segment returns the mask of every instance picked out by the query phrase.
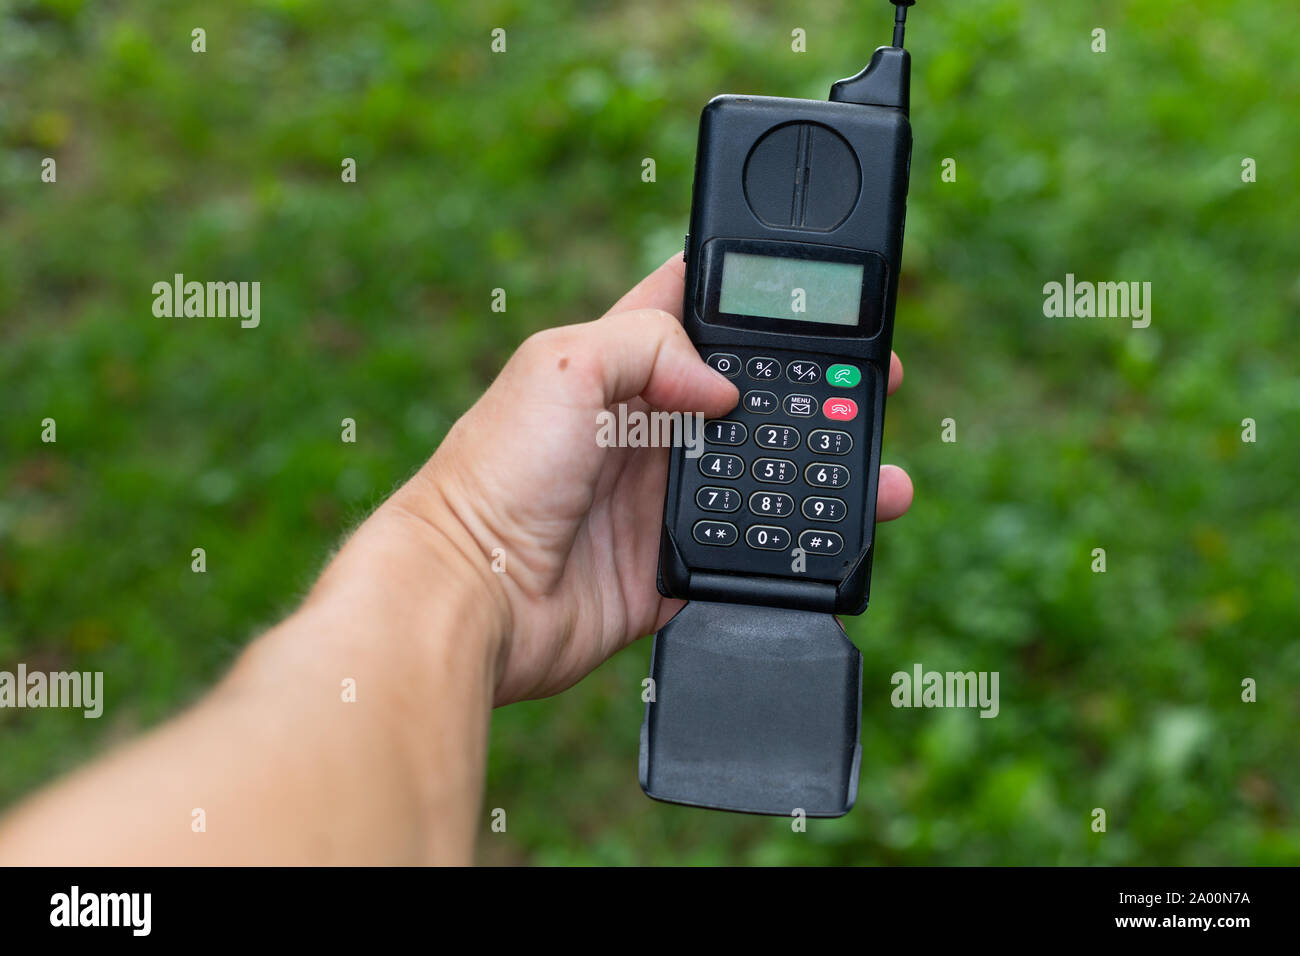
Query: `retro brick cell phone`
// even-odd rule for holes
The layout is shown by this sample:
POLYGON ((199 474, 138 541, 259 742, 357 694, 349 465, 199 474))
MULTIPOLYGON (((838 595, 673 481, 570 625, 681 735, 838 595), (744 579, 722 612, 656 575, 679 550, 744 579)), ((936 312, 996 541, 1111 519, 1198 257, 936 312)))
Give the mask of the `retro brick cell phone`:
POLYGON ((655 636, 639 762, 641 788, 659 801, 743 812, 827 817, 845 814, 855 801, 860 762, 861 657, 834 615, 866 610, 872 559, 882 429, 910 168, 909 55, 902 47, 906 10, 915 0, 895 0, 894 45, 877 49, 863 72, 833 84, 828 101, 734 95, 715 97, 702 111, 685 263, 684 326, 706 362, 736 383, 742 397, 731 414, 705 423, 703 453, 691 458, 684 447, 674 449, 668 478, 658 575, 660 593, 690 602, 655 636))

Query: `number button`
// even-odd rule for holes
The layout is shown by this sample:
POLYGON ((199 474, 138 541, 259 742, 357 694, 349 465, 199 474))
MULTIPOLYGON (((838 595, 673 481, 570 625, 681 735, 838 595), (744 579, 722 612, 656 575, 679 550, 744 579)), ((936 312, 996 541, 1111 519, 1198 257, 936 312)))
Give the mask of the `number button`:
POLYGON ((789 381, 801 384, 815 384, 821 379, 821 367, 815 363, 802 360, 797 360, 789 363, 786 368, 786 374, 789 381))
POLYGON ((778 406, 777 396, 772 391, 758 390, 751 390, 744 395, 743 404, 746 410, 755 414, 769 414, 775 411, 778 406))
POLYGON ((797 467, 793 461, 769 458, 760 458, 753 463, 752 470, 753 476, 758 480, 763 482, 787 484, 793 482, 797 474, 797 467))
POLYGON ((808 437, 808 447, 816 453, 840 456, 846 455, 852 450, 853 444, 852 438, 847 432, 835 430, 818 429, 810 433, 808 437))
POLYGON ((799 547, 810 554, 833 555, 839 553, 843 547, 843 539, 837 534, 833 532, 814 530, 809 529, 802 532, 799 537, 799 547))
POLYGON ((839 522, 845 517, 847 510, 846 504, 843 500, 832 497, 807 497, 801 505, 801 511, 806 518, 816 521, 839 522))
POLYGON ((763 425, 756 428, 755 441, 760 447, 771 449, 789 449, 798 447, 801 437, 799 431, 788 426, 763 425))
POLYGON ((707 364, 728 378, 735 378, 741 370, 741 363, 738 356, 728 353, 712 353, 706 360, 707 364))
POLYGON ((752 548, 766 550, 784 550, 789 547, 791 538, 790 532, 786 529, 774 526, 754 525, 747 530, 745 538, 748 545, 752 548))
POLYGON ((734 545, 738 539, 738 530, 735 525, 725 521, 701 520, 694 525, 693 534, 696 541, 705 545, 727 547, 734 545))
POLYGON ((697 506, 702 510, 714 512, 733 512, 738 510, 740 506, 740 494, 737 490, 730 488, 706 486, 699 489, 696 495, 697 506))
POLYGON ((816 399, 812 395, 794 393, 786 396, 784 404, 785 413, 793 417, 812 417, 816 412, 818 407, 816 399))
POLYGON ((701 473, 708 477, 718 477, 732 479, 740 477, 744 471, 743 460, 737 456, 726 454, 706 454, 701 457, 699 466, 701 473))
POLYGON ((768 357, 754 357, 749 360, 746 367, 747 375, 753 379, 763 381, 773 381, 779 379, 781 371, 780 363, 776 359, 768 357))
POLYGON ((841 465, 819 462, 814 462, 805 469, 805 481, 812 486, 839 489, 848 485, 850 478, 849 470, 841 465))
POLYGON ((748 431, 745 425, 739 422, 724 420, 707 421, 704 428, 705 441, 712 444, 734 445, 740 445, 744 443, 748 435, 748 431))
POLYGON ((794 500, 791 496, 782 493, 759 491, 750 495, 749 502, 749 508, 752 513, 760 516, 782 518, 791 514, 794 509, 794 500))

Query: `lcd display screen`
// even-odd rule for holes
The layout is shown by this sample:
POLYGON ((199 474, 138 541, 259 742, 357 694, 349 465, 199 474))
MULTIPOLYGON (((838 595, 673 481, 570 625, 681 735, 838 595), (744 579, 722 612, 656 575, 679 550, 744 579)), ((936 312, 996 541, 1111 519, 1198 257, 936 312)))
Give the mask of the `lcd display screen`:
POLYGON ((798 258, 777 257, 727 251, 724 255, 718 307, 719 312, 793 321, 848 326, 857 326, 862 296, 863 268, 861 264, 798 258))

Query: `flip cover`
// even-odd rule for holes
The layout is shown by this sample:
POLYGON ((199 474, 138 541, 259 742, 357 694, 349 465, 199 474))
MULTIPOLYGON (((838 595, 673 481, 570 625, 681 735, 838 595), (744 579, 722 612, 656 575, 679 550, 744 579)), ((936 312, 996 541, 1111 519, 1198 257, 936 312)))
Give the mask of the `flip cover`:
POLYGON ((860 760, 861 656, 832 614, 695 600, 684 607, 654 638, 650 675, 654 682, 654 698, 647 705, 640 738, 639 772, 642 789, 653 799, 713 809, 788 816, 798 808, 811 817, 835 817, 847 813, 855 802, 860 760))

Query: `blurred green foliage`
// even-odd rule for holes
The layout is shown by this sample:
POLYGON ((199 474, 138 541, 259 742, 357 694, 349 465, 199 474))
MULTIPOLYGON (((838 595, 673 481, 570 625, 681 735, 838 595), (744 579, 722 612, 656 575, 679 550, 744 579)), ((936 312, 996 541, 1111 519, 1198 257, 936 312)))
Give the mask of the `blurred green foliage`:
MULTIPOLYGON (((915 160, 896 343, 908 382, 890 406, 885 457, 910 469, 918 491, 912 514, 880 531, 871 610, 847 626, 864 654, 863 778, 855 812, 794 835, 788 822, 659 806, 640 795, 635 762, 648 641, 621 654, 568 694, 497 712, 485 808, 507 808, 509 832, 481 837, 483 862, 1228 864, 1300 862, 1297 472, 1300 159, 1300 8, 1288 0, 1233 6, 1213 0, 1122 0, 1083 5, 1004 0, 933 0, 913 10, 915 160), (930 669, 1000 671, 1001 714, 891 708, 889 676, 918 662, 930 669), (1070 272, 1085 280, 1151 280, 1153 323, 1043 317, 1041 286, 1070 272), (1242 183, 1242 158, 1258 161, 1258 183, 1242 183), (1094 806, 1108 811, 1106 834, 1089 829, 1094 806), (957 182, 940 181, 942 158, 957 159, 957 182), (1241 702, 1244 677, 1258 681, 1258 703, 1241 702), (1107 549, 1107 573, 1089 570, 1095 547, 1107 549), (959 441, 940 441, 940 421, 952 417, 959 441), (1090 50, 1095 27, 1107 29, 1107 53, 1090 50), (1241 442, 1242 419, 1257 422, 1258 442, 1241 442)), ((693 4, 269 0, 217 3, 0 2, 0 667, 105 670, 108 706, 99 722, 66 712, 0 711, 0 804, 192 700, 254 633, 290 608, 345 530, 419 464, 529 331, 593 317, 680 244, 687 221, 698 109, 719 91, 821 97, 887 39, 890 8, 881 0, 693 4), (151 285, 174 275, 261 281, 263 324, 153 318, 151 285), (58 160, 57 185, 38 181, 44 156, 58 160), (342 418, 356 418, 358 444, 339 443, 342 418), (488 310, 494 287, 509 289, 508 313, 488 310), (340 183, 341 158, 357 159, 358 183, 340 183), (508 53, 489 52, 492 28, 507 29, 508 53), (202 546, 209 573, 190 573, 190 549, 202 546), (39 441, 43 418, 57 419, 58 444, 39 441), (207 30, 207 53, 190 52, 192 28, 207 30), (793 28, 807 30, 807 54, 790 51, 793 28), (641 181, 642 158, 657 160, 657 182, 641 181)))

